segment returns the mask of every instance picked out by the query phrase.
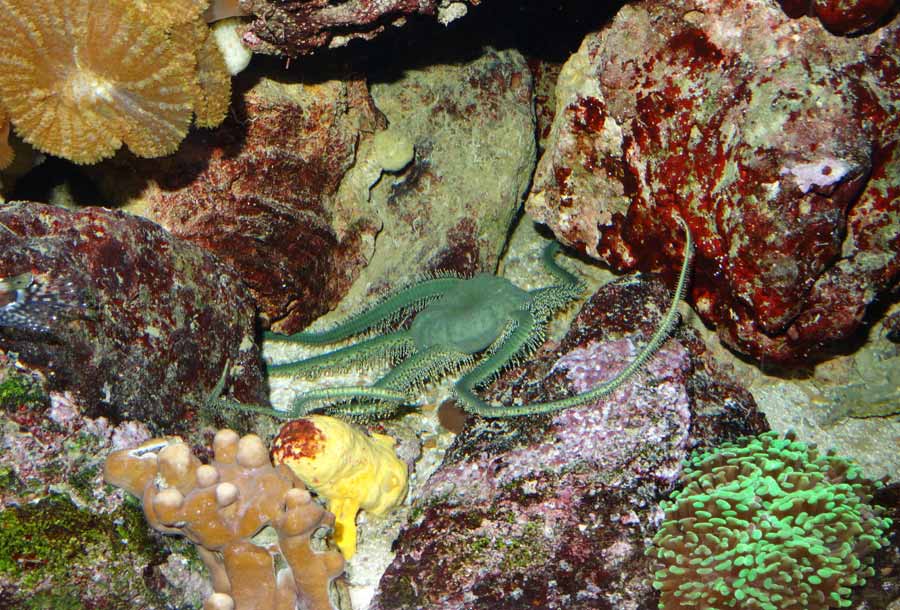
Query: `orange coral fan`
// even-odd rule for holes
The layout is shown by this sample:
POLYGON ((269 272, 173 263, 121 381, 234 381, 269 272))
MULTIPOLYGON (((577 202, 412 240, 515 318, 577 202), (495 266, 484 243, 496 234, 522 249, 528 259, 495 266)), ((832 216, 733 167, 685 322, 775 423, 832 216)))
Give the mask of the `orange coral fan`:
POLYGON ((0 0, 0 102, 8 111, 16 131, 36 148, 82 163, 92 163, 109 156, 124 143, 139 156, 160 156, 173 152, 187 133, 198 88, 194 55, 170 43, 167 33, 127 0, 0 0))
POLYGON ((8 117, 2 108, 0 108, 0 170, 4 169, 10 165, 13 159, 14 153, 8 141, 10 126, 8 117))

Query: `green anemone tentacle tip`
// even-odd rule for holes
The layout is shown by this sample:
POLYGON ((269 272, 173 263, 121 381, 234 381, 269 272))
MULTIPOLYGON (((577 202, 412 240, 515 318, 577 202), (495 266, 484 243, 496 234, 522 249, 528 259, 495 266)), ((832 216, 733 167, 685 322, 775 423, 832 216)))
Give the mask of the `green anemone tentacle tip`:
POLYGON ((883 509, 869 502, 882 483, 864 478, 858 465, 831 452, 825 454, 790 433, 783 438, 771 432, 695 453, 688 462, 682 478, 683 488, 661 505, 667 514, 654 538, 654 548, 667 551, 647 554, 656 558, 653 585, 660 593, 659 609, 735 608, 735 601, 770 610, 821 610, 851 606, 852 587, 861 586, 872 573, 872 553, 887 543, 886 534, 891 522, 883 516, 883 509), (692 590, 690 600, 678 592, 692 590))

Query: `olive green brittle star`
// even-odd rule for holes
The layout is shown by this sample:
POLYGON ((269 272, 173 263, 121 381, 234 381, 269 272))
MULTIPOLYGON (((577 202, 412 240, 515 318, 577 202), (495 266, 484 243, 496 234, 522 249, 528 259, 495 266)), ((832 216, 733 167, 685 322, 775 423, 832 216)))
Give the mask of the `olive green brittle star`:
POLYGON ((375 335, 354 344, 296 362, 270 365, 267 372, 271 377, 312 376, 385 361, 398 363, 372 386, 330 387, 310 391, 297 397, 290 410, 281 411, 235 404, 231 406, 287 419, 300 417, 318 409, 333 414, 373 419, 391 416, 399 406, 414 403, 414 392, 429 380, 465 370, 454 384, 454 391, 464 410, 488 418, 542 414, 592 402, 614 391, 645 364, 665 340, 677 320, 677 305, 685 291, 693 249, 692 237, 684 220, 678 219, 685 233, 683 262, 671 302, 657 330, 631 363, 611 379, 581 394, 553 401, 508 406, 488 404, 475 391, 506 368, 530 354, 542 343, 548 319, 580 297, 585 287, 581 280, 554 260, 560 248, 557 242, 550 243, 543 252, 543 265, 558 283, 526 292, 498 275, 479 274, 471 278, 441 277, 424 280, 384 297, 379 303, 322 332, 300 332, 289 336, 267 333, 266 340, 315 346, 332 344, 387 327, 405 314, 419 310, 408 328, 375 335))

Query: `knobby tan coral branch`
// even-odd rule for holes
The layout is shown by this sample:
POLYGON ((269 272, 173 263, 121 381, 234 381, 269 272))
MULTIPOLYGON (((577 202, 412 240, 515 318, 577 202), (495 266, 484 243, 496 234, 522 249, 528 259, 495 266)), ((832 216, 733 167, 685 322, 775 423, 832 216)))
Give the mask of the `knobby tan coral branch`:
POLYGON ((141 498, 149 524, 159 531, 183 535, 196 544, 199 555, 209 570, 215 593, 204 602, 204 610, 295 610, 299 604, 308 610, 334 610, 328 595, 329 583, 343 572, 343 559, 336 550, 315 551, 309 539, 320 528, 333 526, 334 517, 314 502, 302 483, 285 466, 273 467, 262 440, 254 434, 241 437, 231 430, 220 430, 213 440, 214 460, 205 466, 178 437, 151 440, 134 449, 115 452, 105 462, 104 476, 107 482, 120 487, 141 498), (278 545, 260 546, 251 539, 268 525, 277 533, 278 545), (276 571, 275 560, 279 555, 289 567, 276 571))

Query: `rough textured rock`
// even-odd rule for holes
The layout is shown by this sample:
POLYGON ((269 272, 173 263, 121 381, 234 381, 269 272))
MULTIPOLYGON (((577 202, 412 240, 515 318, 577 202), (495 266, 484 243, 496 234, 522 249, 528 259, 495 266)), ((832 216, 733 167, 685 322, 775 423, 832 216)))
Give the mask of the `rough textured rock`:
POLYGON ((900 276, 900 106, 900 20, 867 35, 851 39, 832 36, 812 19, 790 20, 775 4, 758 0, 706 1, 655 0, 624 7, 609 27, 587 38, 562 71, 557 90, 558 106, 549 149, 541 158, 526 208, 536 219, 549 225, 561 240, 619 269, 676 267, 681 245, 673 215, 688 219, 699 247, 691 296, 699 313, 730 347, 761 360, 790 363, 826 354, 828 348, 852 335, 862 324, 868 308, 900 276))
POLYGON ((465 63, 407 70, 402 77, 373 85, 371 99, 364 80, 327 81, 316 84, 278 82, 264 78, 242 95, 235 114, 216 130, 191 134, 174 157, 155 161, 120 158, 101 167, 104 190, 131 210, 155 220, 179 236, 202 246, 233 265, 258 301, 264 324, 286 333, 295 332, 339 303, 353 284, 352 309, 376 292, 437 269, 465 274, 495 268, 502 243, 529 180, 534 163, 531 75, 517 52, 488 50, 465 63))
POLYGON ((188 559, 186 542, 153 534, 148 528, 139 505, 123 502, 124 494, 103 485, 102 462, 108 451, 129 447, 150 437, 148 427, 133 420, 114 426, 105 418, 85 417, 83 407, 67 393, 46 393, 46 382, 38 377, 17 371, 11 360, 0 353, 0 550, 0 607, 13 609, 48 608, 159 609, 177 607, 197 607, 208 585, 198 559, 188 559))
POLYGON ((370 135, 385 124, 371 102, 365 83, 360 79, 330 80, 309 84, 262 78, 248 90, 239 93, 232 112, 220 128, 193 132, 172 157, 149 161, 121 157, 98 168, 97 174, 107 193, 127 209, 149 217, 182 238, 202 246, 233 265, 258 302, 264 322, 281 320, 286 331, 295 332, 338 302, 365 260, 366 242, 372 240, 376 228, 354 209, 335 209, 334 200, 342 179, 353 164, 361 131, 370 135), (339 238, 334 232, 335 223, 347 227, 339 238))
MULTIPOLYGON (((427 607, 444 610, 480 607, 615 610, 656 607, 644 550, 661 517, 657 502, 671 490, 681 471, 681 460, 694 448, 768 428, 748 393, 713 365, 701 342, 691 332, 681 331, 665 345, 640 377, 598 403, 531 420, 484 421, 472 417, 413 507, 413 517, 395 545, 397 556, 383 578, 373 609, 386 610, 427 607)), ((627 281, 604 287, 585 305, 559 347, 542 350, 526 367, 509 371, 488 393, 493 401, 556 399, 572 391, 583 391, 623 367, 653 329, 666 305, 667 292, 660 282, 627 281)))
POLYGON ((374 102, 388 119, 387 139, 411 143, 415 152, 403 170, 378 172, 382 155, 370 145, 374 139, 360 143, 356 164, 342 182, 335 206, 355 210, 379 229, 366 264, 335 314, 337 318, 370 303, 375 296, 433 272, 452 272, 465 275, 494 271, 508 232, 534 169, 535 155, 532 83, 526 62, 518 52, 483 49, 475 58, 455 64, 443 64, 437 59, 422 68, 411 68, 382 80, 375 74, 371 88, 374 102))
POLYGON ((328 0, 242 0, 241 5, 255 17, 243 39, 244 44, 257 52, 276 53, 291 57, 307 54, 321 48, 342 46, 355 39, 373 39, 389 26, 398 27, 405 24, 407 17, 419 15, 434 17, 444 25, 466 14, 470 6, 478 5, 481 0, 345 0, 336 2, 328 0))
POLYGON ((817 17, 827 29, 836 34, 851 34, 872 28, 896 11, 897 5, 896 0, 779 0, 786 14, 795 18, 806 16, 817 17))
POLYGON ((415 145, 415 158, 400 180, 383 180, 374 188, 370 199, 372 207, 383 221, 385 244, 375 244, 389 251, 392 261, 382 260, 379 276, 384 283, 397 276, 392 267, 418 271, 453 271, 466 274, 494 269, 511 223, 525 191, 535 162, 534 117, 532 106, 532 83, 527 65, 519 52, 484 49, 480 56, 460 64, 433 65, 417 70, 407 70, 400 79, 372 84, 372 96, 394 129, 405 134, 415 145))
POLYGON ((202 249, 176 238, 156 224, 130 214, 92 207, 75 213, 55 206, 13 201, 0 207, 0 278, 31 271, 39 283, 64 280, 87 299, 92 309, 70 319, 59 319, 48 334, 0 327, 0 349, 7 354, 16 353, 19 364, 45 375, 50 390, 72 392, 91 416, 106 415, 116 420, 137 419, 162 432, 182 429, 206 402, 229 362, 236 381, 232 391, 247 401, 263 401, 265 396, 259 352, 254 340, 254 303, 232 269, 202 249))

